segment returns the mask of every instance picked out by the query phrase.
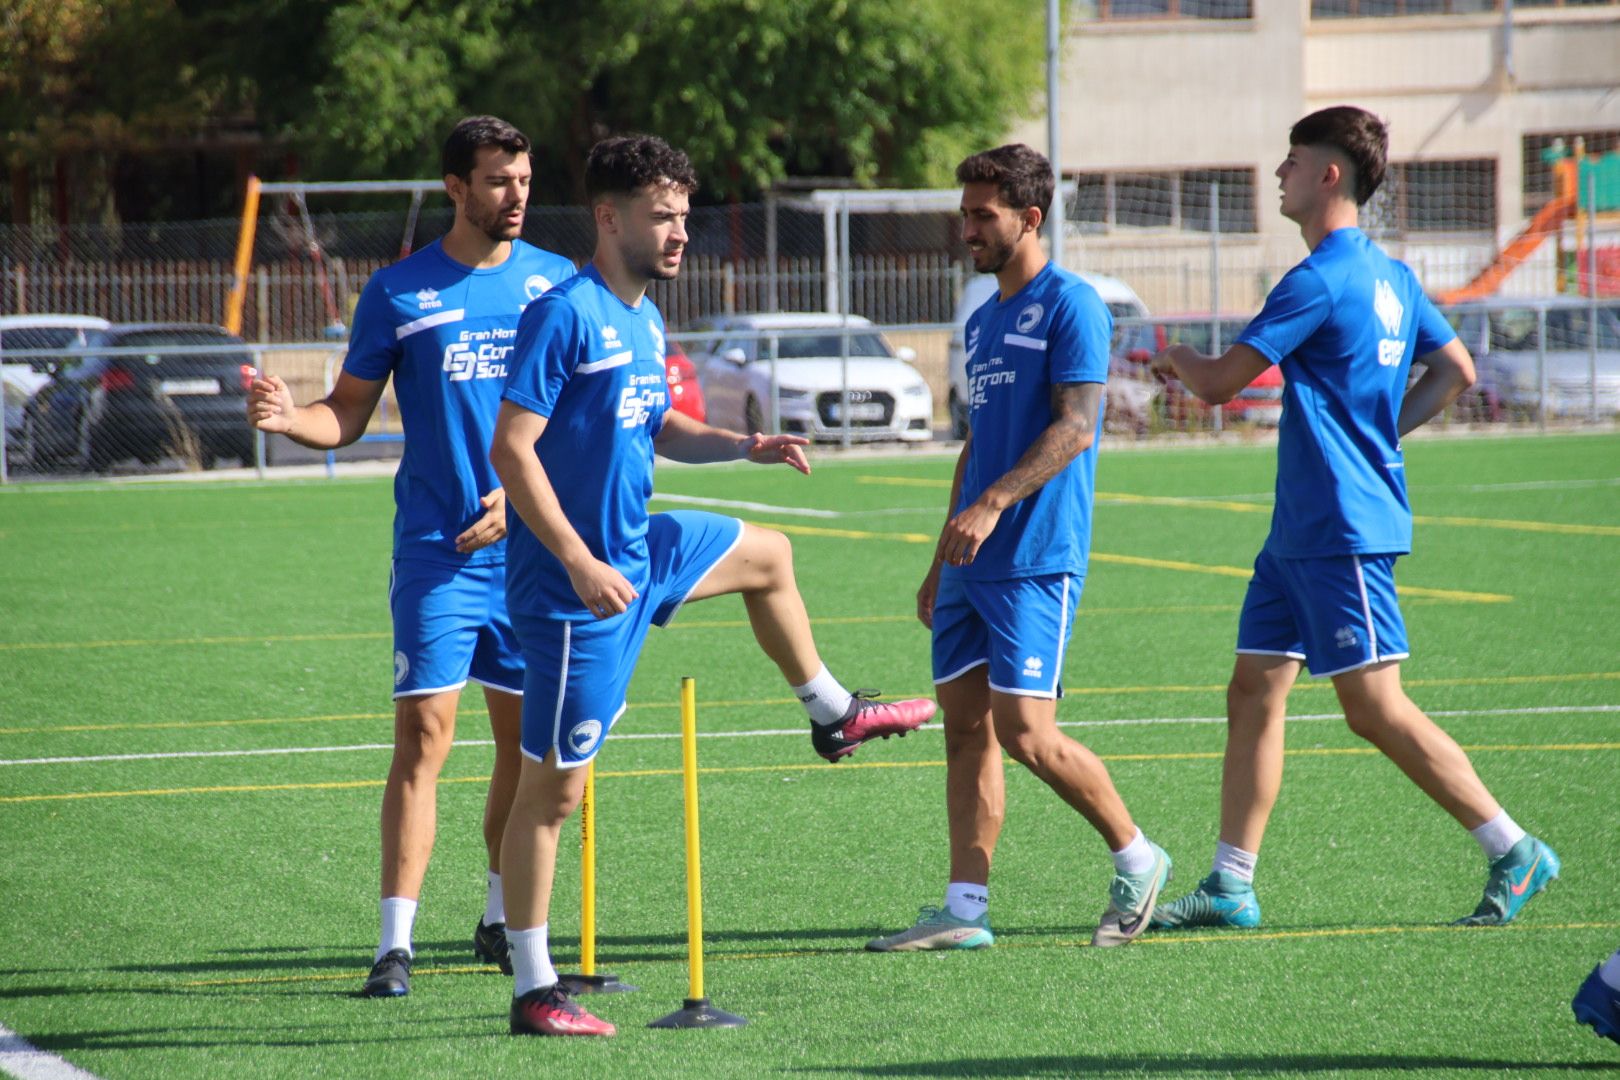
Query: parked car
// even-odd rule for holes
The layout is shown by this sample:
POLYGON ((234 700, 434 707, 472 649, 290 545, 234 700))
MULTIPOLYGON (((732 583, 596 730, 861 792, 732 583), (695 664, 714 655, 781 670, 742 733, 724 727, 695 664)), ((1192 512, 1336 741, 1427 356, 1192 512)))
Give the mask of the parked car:
MULTIPOLYGON (((1155 351, 1152 325, 1147 322, 1150 310, 1130 286, 1117 278, 1083 272, 1079 276, 1095 289, 1116 320, 1111 348, 1108 406, 1113 427, 1145 431, 1152 401, 1160 391, 1156 383, 1146 377, 1146 364, 1155 351)), ((988 300, 998 287, 995 275, 983 274, 967 280, 953 316, 953 330, 948 352, 948 408, 952 437, 964 438, 968 428, 968 396, 964 337, 967 318, 988 300)))
POLYGON ((70 466, 100 472, 129 457, 150 465, 167 456, 178 457, 211 469, 218 458, 238 459, 244 466, 254 461, 254 437, 245 417, 246 392, 250 381, 251 356, 243 340, 220 327, 202 324, 119 324, 87 333, 82 359, 58 368, 25 407, 22 442, 34 468, 70 466), (180 355, 166 350, 176 347, 213 346, 213 352, 180 355), (148 349, 141 354, 108 356, 100 349, 148 349))
POLYGON ((666 341, 665 367, 670 406, 699 421, 706 421, 707 411, 699 377, 696 368, 678 341, 666 341))
POLYGON ((110 324, 107 320, 91 316, 46 313, 42 314, 0 316, 0 385, 4 401, 4 437, 8 462, 23 456, 22 435, 24 411, 29 400, 51 380, 50 371, 62 363, 61 358, 41 357, 6 359, 6 353, 24 350, 61 350, 65 352, 82 350, 87 332, 106 329, 110 324))
MULTIPOLYGON (((844 316, 803 312, 722 316, 701 320, 693 327, 703 337, 693 343, 693 362, 697 365, 711 424, 750 432, 770 430, 774 378, 777 430, 827 441, 841 439, 844 433, 845 365, 842 357, 844 316)), ((932 395, 922 375, 912 366, 913 350, 894 350, 864 317, 850 316, 847 373, 848 428, 852 439, 924 441, 932 439, 932 395)))
POLYGON ((1536 304, 1486 309, 1459 309, 1449 314, 1460 338, 1474 356, 1478 377, 1477 389, 1507 410, 1533 414, 1541 404, 1541 357, 1545 355, 1546 415, 1584 417, 1591 407, 1594 382, 1591 343, 1596 336, 1595 384, 1598 415, 1612 416, 1620 412, 1620 301, 1600 301, 1595 307, 1586 299, 1562 297, 1536 304), (1539 307, 1546 307, 1546 346, 1543 354, 1539 307))
MULTIPOLYGON (((1284 377, 1280 365, 1271 365, 1231 399, 1222 405, 1223 424, 1252 424, 1268 427, 1279 426, 1283 407, 1284 377)), ((1186 344, 1202 353, 1209 354, 1215 351, 1214 328, 1208 315, 1163 317, 1156 325, 1157 350, 1174 343, 1186 344)), ((1209 406, 1195 398, 1173 377, 1166 382, 1166 417, 1173 426, 1183 426, 1188 419, 1207 413, 1209 406)), ((1219 322, 1219 347, 1224 351, 1240 336, 1250 320, 1246 318, 1220 317, 1219 322)))

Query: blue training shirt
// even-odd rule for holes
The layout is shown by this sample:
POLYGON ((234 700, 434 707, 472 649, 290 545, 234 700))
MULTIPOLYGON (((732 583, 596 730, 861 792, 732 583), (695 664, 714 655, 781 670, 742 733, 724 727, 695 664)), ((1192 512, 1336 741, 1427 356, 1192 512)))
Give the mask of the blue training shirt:
POLYGON ((455 538, 486 512, 479 500, 501 484, 489 462, 489 450, 519 316, 531 301, 576 273, 571 260, 516 240, 505 263, 480 270, 452 260, 437 241, 370 276, 356 307, 344 370, 358 378, 375 381, 392 376, 406 441, 395 479, 394 557, 461 565, 501 563, 505 558, 505 542, 494 543, 468 555, 456 551, 455 538))
MULTIPOLYGON (((591 265, 532 305, 520 320, 512 370, 505 387, 503 399, 549 419, 535 449, 567 519, 594 556, 614 567, 641 593, 649 586, 647 503, 653 491, 654 445, 668 407, 663 317, 650 298, 629 307, 609 289, 591 265)), ((507 596, 512 615, 580 621, 594 618, 574 591, 564 567, 514 511, 509 511, 507 596)))
POLYGON ((1411 269, 1388 256, 1357 227, 1333 231, 1271 291, 1262 310, 1237 339, 1282 367, 1285 380, 1274 510, 1266 549, 1277 557, 1298 558, 1353 554, 1405 554, 1411 550, 1412 524, 1397 424, 1413 358, 1443 348, 1456 334, 1426 296, 1411 269))
MULTIPOLYGON (((970 316, 965 327, 971 445, 956 513, 966 508, 989 486, 1010 470, 1052 421, 1051 389, 1059 383, 1107 383, 1113 319, 1095 290, 1077 275, 1049 264, 1005 302, 997 292, 970 316)), ((1006 509, 970 565, 943 569, 971 580, 999 580, 1053 573, 1085 574, 1089 550, 1097 443, 1092 445, 1037 491, 1006 509)))

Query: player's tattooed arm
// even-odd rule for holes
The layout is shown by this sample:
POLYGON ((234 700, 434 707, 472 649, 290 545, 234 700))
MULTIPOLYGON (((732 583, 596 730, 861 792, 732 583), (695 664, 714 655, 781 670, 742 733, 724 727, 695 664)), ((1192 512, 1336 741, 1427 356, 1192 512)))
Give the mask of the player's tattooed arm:
POLYGON ((1003 510, 1038 490, 1091 445, 1096 437, 1103 387, 1100 383, 1061 383, 1052 387, 1052 420, 1009 471, 984 490, 977 500, 946 523, 936 552, 938 560, 954 565, 971 564, 981 544, 991 535, 1003 510))

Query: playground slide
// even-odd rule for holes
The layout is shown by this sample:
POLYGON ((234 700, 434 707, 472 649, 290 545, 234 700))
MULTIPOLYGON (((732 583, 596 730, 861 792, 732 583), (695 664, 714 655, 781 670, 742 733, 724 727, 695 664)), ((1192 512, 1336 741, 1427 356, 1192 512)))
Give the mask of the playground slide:
POLYGON ((1437 300, 1443 304, 1452 304, 1482 299, 1495 293, 1507 276, 1532 254, 1544 239, 1556 232, 1575 208, 1575 201, 1572 195, 1564 198, 1553 198, 1535 214, 1525 229, 1504 247, 1493 262, 1465 286, 1440 294, 1437 300))

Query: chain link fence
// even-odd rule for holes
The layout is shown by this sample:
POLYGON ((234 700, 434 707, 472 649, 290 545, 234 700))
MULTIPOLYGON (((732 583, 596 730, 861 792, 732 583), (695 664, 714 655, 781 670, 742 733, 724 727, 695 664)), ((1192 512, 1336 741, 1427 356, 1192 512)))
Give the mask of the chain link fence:
MULTIPOLYGON (((279 437, 254 446, 241 423, 244 363, 282 373, 301 402, 321 396, 341 362, 346 326, 369 274, 444 234, 452 219, 445 205, 409 212, 406 196, 309 198, 305 214, 293 201, 267 199, 257 226, 240 339, 222 332, 239 221, 49 228, 0 227, 0 374, 4 374, 6 434, 0 479, 188 469, 312 458, 279 437), (108 323, 55 340, 23 333, 56 312, 95 316, 108 323)), ((772 336, 739 323, 722 344, 722 321, 762 313, 850 312, 881 329, 882 348, 922 375, 935 438, 958 434, 965 395, 959 328, 968 308, 988 294, 965 260, 956 216, 934 192, 914 209, 838 214, 793 196, 761 204, 697 208, 689 221, 690 244, 681 276, 651 289, 677 341, 692 354, 693 372, 717 408, 740 403, 719 377, 777 356, 782 364, 755 397, 753 417, 782 427, 796 416, 816 435, 846 442, 887 436, 872 407, 891 397, 883 425, 917 404, 918 392, 848 383, 830 407, 812 415, 789 403, 781 372, 804 360, 782 334, 738 364, 725 353, 772 336)), ((1297 233, 1262 231, 1257 178, 1240 170, 1206 170, 1197 174, 1081 176, 1070 194, 1065 264, 1092 275, 1117 317, 1106 429, 1121 437, 1275 428, 1281 413, 1281 374, 1273 371, 1233 402, 1213 410, 1146 372, 1152 353, 1176 340, 1210 351, 1229 345, 1278 279, 1305 254, 1297 233)), ((1448 310, 1479 365, 1480 383, 1447 413, 1444 423, 1541 426, 1614 422, 1620 405, 1620 234, 1606 203, 1587 214, 1568 213, 1516 263, 1490 298, 1448 310)), ((1367 214, 1367 229, 1439 294, 1469 284, 1525 243, 1517 230, 1481 228, 1490 190, 1476 170, 1446 173, 1398 168, 1367 214), (1484 184, 1444 219, 1437 193, 1447 185, 1484 184)), ((583 263, 595 236, 588 212, 579 208, 533 207, 523 238, 583 263)), ((342 456, 397 457, 400 436, 395 402, 387 395, 367 439, 342 456)))

